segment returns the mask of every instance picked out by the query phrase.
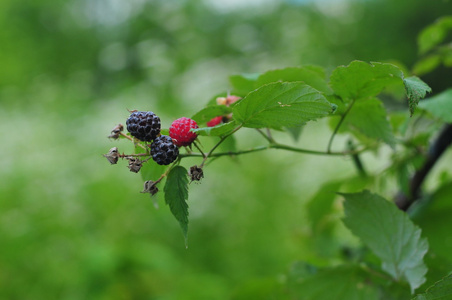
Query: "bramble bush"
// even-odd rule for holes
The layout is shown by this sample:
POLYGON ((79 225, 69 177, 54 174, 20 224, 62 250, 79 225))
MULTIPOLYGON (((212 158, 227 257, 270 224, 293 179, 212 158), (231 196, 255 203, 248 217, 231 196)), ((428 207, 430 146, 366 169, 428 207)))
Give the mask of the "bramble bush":
MULTIPOLYGON (((452 88, 435 94, 419 76, 433 72, 441 65, 452 68, 452 47, 444 42, 452 28, 452 17, 443 17, 420 33, 418 41, 421 56, 412 73, 393 63, 353 61, 348 66, 339 66, 328 75, 322 67, 310 65, 273 70, 259 74, 230 75, 231 92, 215 95, 204 108, 189 117, 176 120, 170 129, 161 129, 158 119, 158 133, 144 142, 136 138, 156 129, 156 112, 146 114, 133 111, 127 122, 128 134, 121 123, 113 129, 110 138, 131 140, 135 146, 135 153, 123 154, 115 146, 104 156, 114 165, 121 159, 127 159, 130 172, 140 172, 144 183, 143 193, 149 193, 157 206, 156 194, 164 194, 164 200, 179 223, 187 246, 189 216, 188 203, 190 182, 208 180, 208 164, 217 158, 243 155, 271 149, 278 149, 308 155, 349 156, 360 174, 369 184, 363 190, 343 193, 341 183, 333 180, 322 186, 307 207, 313 233, 330 238, 324 218, 333 210, 336 197, 343 199, 344 225, 360 240, 362 247, 344 247, 344 260, 341 264, 319 267, 297 261, 286 275, 282 290, 285 296, 298 299, 415 299, 452 299, 452 281, 450 263, 441 263, 442 251, 429 248, 429 237, 434 228, 424 221, 452 209, 446 195, 451 192, 447 174, 443 176, 443 184, 431 193, 423 193, 422 186, 427 176, 452 141, 452 88), (324 149, 301 148, 276 141, 278 132, 287 131, 297 140, 305 123, 327 117, 331 134, 324 149), (361 157, 364 152, 377 153, 384 146, 392 150, 391 163, 386 173, 368 175, 361 157), (248 149, 236 149, 236 133, 243 128, 251 128, 262 137, 263 145, 248 149), (397 183, 399 191, 391 200, 369 191, 372 183, 387 175, 397 183), (345 149, 335 150, 334 141, 338 134, 350 136, 345 149), (202 139, 212 139, 217 142, 209 149, 203 149, 202 139), (187 157, 200 159, 198 164, 189 166, 182 164, 187 157), (228 143, 227 151, 218 151, 222 143, 228 143), (428 229, 427 237, 423 231, 423 223, 428 229)), ((448 236, 432 236, 435 246, 448 236)), ((448 229, 434 229, 441 234, 448 229)))

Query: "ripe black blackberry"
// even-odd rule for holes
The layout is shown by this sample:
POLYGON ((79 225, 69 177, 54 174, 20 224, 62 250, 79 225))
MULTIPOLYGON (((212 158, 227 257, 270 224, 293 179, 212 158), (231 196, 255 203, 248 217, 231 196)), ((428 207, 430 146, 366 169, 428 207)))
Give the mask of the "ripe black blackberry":
POLYGON ((157 115, 150 111, 145 112, 143 111, 137 111, 132 113, 126 121, 127 129, 131 134, 133 136, 138 139, 142 141, 147 141, 149 142, 155 139, 160 133, 161 124, 160 119, 157 115))
POLYGON ((174 143, 170 136, 162 135, 156 138, 155 138, 151 145, 151 154, 154 161, 161 165, 167 165, 174 161, 178 157, 179 153, 178 147, 174 143))

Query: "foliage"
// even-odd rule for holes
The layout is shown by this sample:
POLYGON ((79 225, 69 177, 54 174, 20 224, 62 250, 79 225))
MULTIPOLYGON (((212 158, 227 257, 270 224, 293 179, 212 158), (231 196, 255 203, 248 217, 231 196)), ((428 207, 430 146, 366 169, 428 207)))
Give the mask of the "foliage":
POLYGON ((452 268, 449 225, 451 185, 448 114, 451 75, 448 15, 433 21, 451 9, 451 1, 276 1, 192 1, 96 1, 4 0, 0 5, 0 40, 2 47, 0 82, 0 112, 3 137, 0 176, 0 299, 399 299, 448 297, 449 275, 452 268), (178 162, 165 167, 148 158, 148 144, 130 140, 124 130, 118 140, 104 138, 112 127, 125 120, 130 109, 152 110, 162 118, 162 134, 167 134, 172 119, 191 115, 199 123, 198 138, 191 148, 181 148, 178 162), (100 154, 117 145, 118 165, 111 166, 100 154), (394 241, 386 248, 373 244, 366 230, 375 230, 374 239, 385 237, 394 241), (230 94, 243 98, 230 106, 219 104, 230 94), (129 161, 142 166, 139 175, 126 169, 129 161), (219 115, 223 124, 208 128, 207 121, 219 115), (426 30, 434 39, 422 39, 422 28, 430 24, 426 30), (400 250, 400 256, 387 255, 386 249, 400 250), (364 209, 372 202, 377 209, 364 209), (396 239, 412 233, 411 239, 396 239), (188 247, 184 248, 181 229, 188 247))

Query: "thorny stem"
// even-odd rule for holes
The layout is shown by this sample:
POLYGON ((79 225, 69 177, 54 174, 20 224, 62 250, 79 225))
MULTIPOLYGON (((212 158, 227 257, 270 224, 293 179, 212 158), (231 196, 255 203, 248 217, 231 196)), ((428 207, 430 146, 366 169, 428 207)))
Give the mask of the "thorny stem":
POLYGON ((336 126, 332 134, 328 143, 327 149, 327 153, 331 153, 331 148, 333 140, 346 117, 350 111, 353 106, 355 102, 355 100, 353 100, 344 113, 341 117, 340 121, 339 122, 336 126))

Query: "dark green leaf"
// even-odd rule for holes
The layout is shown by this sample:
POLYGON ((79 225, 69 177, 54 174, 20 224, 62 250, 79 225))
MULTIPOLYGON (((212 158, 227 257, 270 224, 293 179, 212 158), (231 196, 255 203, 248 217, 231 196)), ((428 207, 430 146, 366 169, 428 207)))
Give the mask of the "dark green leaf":
POLYGON ((346 200, 344 205, 345 209, 345 215, 344 224, 367 246, 382 260, 382 269, 391 275, 395 280, 403 280, 409 283, 412 292, 425 282, 425 276, 427 269, 423 261, 424 256, 427 252, 428 248, 428 243, 426 239, 421 237, 421 230, 408 218, 407 214, 398 209, 394 204, 389 202, 380 196, 375 194, 371 194, 368 190, 363 192, 354 194, 343 194, 346 200))
POLYGON ((299 138, 304 127, 302 124, 301 126, 293 127, 289 127, 284 129, 293 137, 294 141, 298 141, 299 138))
POLYGON ((347 66, 340 66, 333 71, 330 80, 330 84, 336 94, 340 96, 344 101, 348 102, 354 99, 356 100, 362 98, 372 97, 377 95, 386 87, 393 84, 401 84, 401 79, 404 77, 402 71, 394 65, 386 63, 377 63, 375 62, 371 64, 360 61, 353 61, 347 66))
POLYGON ((165 201, 169 206, 172 213, 177 220, 178 220, 184 235, 186 245, 187 245, 188 231, 188 206, 187 202, 188 196, 188 184, 189 182, 187 170, 181 166, 175 166, 170 172, 167 177, 167 180, 164 188, 165 196, 165 201))
POLYGON ((432 91, 430 87, 424 82, 419 78, 415 76, 413 76, 403 79, 403 81, 409 101, 409 107, 411 116, 414 112, 419 102, 419 100, 425 97, 427 92, 431 92, 432 91))
POLYGON ((333 92, 326 82, 325 77, 323 70, 317 68, 306 66, 308 67, 293 67, 282 69, 272 70, 262 74, 258 78, 256 83, 257 87, 270 83, 279 81, 286 82, 303 82, 320 91, 329 94, 333 92))
POLYGON ((437 282, 432 286, 428 288, 426 292, 422 294, 416 296, 413 300, 443 300, 452 299, 452 274, 448 276, 437 282))
POLYGON ((292 127, 299 126, 308 121, 323 117, 331 113, 332 109, 331 105, 320 92, 303 83, 297 82, 284 83, 278 82, 265 85, 247 95, 233 109, 233 115, 234 119, 245 127, 258 128, 269 128, 280 129, 283 127, 292 127))
POLYGON ((201 124, 205 123, 209 121, 214 117, 226 115, 232 112, 231 108, 224 105, 212 105, 204 108, 191 117, 191 119, 192 119, 198 123, 198 125, 201 124))
POLYGON ((435 117, 445 122, 452 122, 452 89, 447 89, 439 94, 422 101, 419 105, 419 107, 428 111, 435 117))
POLYGON ((393 148, 395 147, 396 141, 393 134, 391 126, 387 117, 386 111, 381 101, 375 98, 371 98, 356 102, 345 119, 344 123, 350 130, 359 132, 372 139, 379 139, 386 143, 393 148))
POLYGON ((431 197, 424 200, 426 202, 419 213, 415 218, 416 223, 423 229, 423 235, 427 237, 429 241, 430 247, 437 255, 443 257, 451 264, 452 260, 451 254, 452 252, 452 237, 449 225, 452 212, 452 202, 450 201, 452 193, 452 181, 446 181, 446 183, 439 188, 431 197))
POLYGON ((205 127, 196 129, 192 129, 192 131, 197 133, 198 135, 207 136, 224 136, 229 134, 234 131, 237 127, 238 126, 237 122, 233 121, 230 122, 218 125, 214 127, 205 127))
POLYGON ((297 284, 292 284, 292 289, 290 292, 294 295, 296 299, 311 300, 327 299, 342 300, 374 300, 378 299, 378 294, 376 289, 369 285, 367 278, 367 274, 357 266, 349 265, 347 266, 341 266, 334 268, 321 270, 313 275, 303 279, 297 284))
POLYGON ((452 29, 452 16, 446 16, 439 19, 434 23, 422 30, 418 37, 418 43, 419 51, 422 55, 427 52, 439 44, 444 41, 444 40, 447 35, 448 31, 452 29))

